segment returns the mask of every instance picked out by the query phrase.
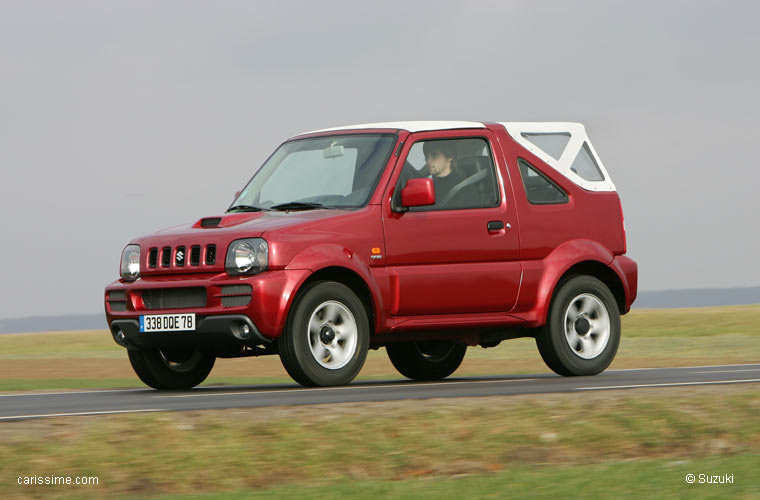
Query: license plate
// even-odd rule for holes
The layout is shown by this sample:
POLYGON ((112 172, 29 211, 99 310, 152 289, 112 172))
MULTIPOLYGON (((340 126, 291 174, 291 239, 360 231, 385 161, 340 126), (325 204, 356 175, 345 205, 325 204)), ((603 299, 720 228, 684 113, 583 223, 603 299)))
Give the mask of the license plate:
POLYGON ((186 314, 175 314, 153 315, 141 315, 139 319, 140 327, 140 332, 156 332, 179 331, 195 331, 195 313, 188 313, 186 314))

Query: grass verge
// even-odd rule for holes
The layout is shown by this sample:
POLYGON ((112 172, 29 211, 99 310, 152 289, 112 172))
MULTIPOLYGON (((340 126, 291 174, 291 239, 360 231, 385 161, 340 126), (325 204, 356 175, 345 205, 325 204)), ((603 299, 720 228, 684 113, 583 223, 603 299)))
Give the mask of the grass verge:
POLYGON ((557 466, 518 466, 492 473, 449 477, 416 478, 396 481, 371 481, 351 480, 309 485, 291 485, 262 490, 247 489, 233 492, 192 495, 171 495, 156 497, 156 500, 229 500, 244 498, 248 499, 287 500, 295 499, 306 500, 332 498, 367 500, 384 499, 388 500, 413 498, 419 500, 462 499, 564 499, 569 500, 667 498, 712 499, 756 499, 760 494, 760 485, 753 479, 760 464, 760 454, 683 461, 650 460, 557 466), (695 474, 699 478, 699 474, 731 476, 733 483, 727 484, 686 483, 686 474, 695 474))
MULTIPOLYGON (((98 476, 99 486, 69 492, 83 498, 258 491, 280 488, 280 494, 309 498, 336 497, 331 488, 338 484, 357 497, 361 485, 398 498, 404 490, 397 482, 407 480, 423 499, 448 490, 444 478, 466 476, 489 478, 462 490, 465 498, 478 498, 499 493, 504 486, 517 481, 519 488, 534 488, 530 497, 561 491, 561 498, 575 494, 575 486, 561 485, 565 478, 581 489, 588 486, 624 493, 619 478, 629 473, 643 480, 666 462, 710 459, 690 472, 741 475, 742 488, 759 484, 747 474, 757 465, 760 451, 760 396, 754 387, 724 387, 622 391, 593 393, 330 405, 320 406, 64 418, 0 424, 0 498, 46 495, 51 487, 18 487, 16 477, 29 475, 98 476)), ((686 495, 695 490, 687 489, 680 467, 658 479, 686 495)))

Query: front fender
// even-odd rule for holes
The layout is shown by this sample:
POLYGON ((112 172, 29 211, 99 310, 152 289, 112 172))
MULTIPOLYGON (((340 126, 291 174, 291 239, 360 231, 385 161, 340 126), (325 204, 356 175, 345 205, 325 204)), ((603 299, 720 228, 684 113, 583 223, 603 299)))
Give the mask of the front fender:
MULTIPOLYGON (((297 286, 297 290, 314 274, 327 269, 342 269, 350 271, 361 279, 368 290, 375 313, 375 331, 379 330, 384 312, 381 293, 379 287, 372 274, 369 264, 359 253, 341 245, 329 243, 324 243, 308 247, 296 255, 286 267, 287 271, 299 269, 312 271, 310 275, 305 277, 297 286)), ((292 304, 288 303, 288 310, 292 304)))
POLYGON ((579 239, 565 242, 557 247, 543 259, 523 262, 523 276, 517 304, 512 314, 526 321, 526 327, 537 327, 545 324, 552 297, 561 278, 571 267, 582 262, 597 262, 609 267, 613 260, 614 256, 608 249, 599 243, 591 240, 579 239))

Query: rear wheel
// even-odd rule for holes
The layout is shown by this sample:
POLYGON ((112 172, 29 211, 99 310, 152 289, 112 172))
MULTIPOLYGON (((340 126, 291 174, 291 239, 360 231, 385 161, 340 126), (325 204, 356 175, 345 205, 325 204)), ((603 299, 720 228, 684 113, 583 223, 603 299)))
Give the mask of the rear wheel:
POLYGON ((283 335, 278 342, 280 357, 284 367, 295 381, 306 386, 333 386, 347 384, 357 376, 366 359, 369 342, 369 321, 365 306, 353 291, 343 284, 325 281, 314 283, 300 295, 290 312, 283 335))
POLYGON ((603 282, 591 276, 575 276, 561 284, 551 303, 546 324, 536 336, 537 347, 547 366, 560 375, 595 375, 607 368, 614 358, 617 351, 621 335, 620 314, 614 296, 603 282))
POLYGON ((459 367, 466 353, 466 345, 450 341, 423 341, 421 342, 400 342, 387 345, 386 350, 393 365, 405 377, 415 380, 440 380, 449 376, 459 367))
POLYGON ((189 389, 198 385, 205 380, 213 367, 215 358, 211 353, 194 348, 172 349, 128 350, 129 360, 136 374, 145 384, 156 389, 189 389))

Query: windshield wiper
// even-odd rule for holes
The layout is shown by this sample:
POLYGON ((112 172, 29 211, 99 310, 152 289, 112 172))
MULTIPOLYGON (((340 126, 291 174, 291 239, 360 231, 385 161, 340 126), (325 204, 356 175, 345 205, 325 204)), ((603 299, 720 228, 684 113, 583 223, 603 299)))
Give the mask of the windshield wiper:
POLYGON ((316 209, 329 208, 319 203, 307 202, 293 201, 272 206, 271 209, 284 211, 289 210, 297 210, 316 209))
POLYGON ((255 212, 269 210, 264 208, 251 205, 236 205, 227 209, 226 213, 235 212, 255 212))

